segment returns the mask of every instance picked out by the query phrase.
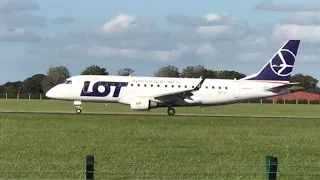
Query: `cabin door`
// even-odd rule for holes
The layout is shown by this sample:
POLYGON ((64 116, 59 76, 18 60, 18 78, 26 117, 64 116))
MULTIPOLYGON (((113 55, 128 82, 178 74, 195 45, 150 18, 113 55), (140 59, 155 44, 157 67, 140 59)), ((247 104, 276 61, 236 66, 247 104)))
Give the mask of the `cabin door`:
POLYGON ((240 94, 240 82, 238 80, 234 80, 233 83, 233 95, 235 98, 239 98, 240 94))

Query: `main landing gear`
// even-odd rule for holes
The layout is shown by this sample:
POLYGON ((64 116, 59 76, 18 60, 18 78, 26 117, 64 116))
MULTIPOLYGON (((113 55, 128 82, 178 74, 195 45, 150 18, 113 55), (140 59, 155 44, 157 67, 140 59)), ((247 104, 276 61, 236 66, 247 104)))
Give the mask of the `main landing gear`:
POLYGON ((82 112, 82 107, 81 103, 82 105, 81 101, 74 101, 74 105, 75 105, 77 109, 76 108, 76 113, 79 114, 82 112))
POLYGON ((167 115, 171 115, 171 116, 175 114, 175 109, 171 107, 168 107, 167 113, 169 114, 167 115))

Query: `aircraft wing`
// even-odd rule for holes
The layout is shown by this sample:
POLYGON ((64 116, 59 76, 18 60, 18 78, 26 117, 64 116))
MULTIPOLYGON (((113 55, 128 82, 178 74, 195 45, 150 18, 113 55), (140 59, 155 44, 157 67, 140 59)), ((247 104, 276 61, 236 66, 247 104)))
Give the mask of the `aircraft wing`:
POLYGON ((179 91, 171 92, 167 93, 163 93, 155 95, 153 95, 153 97, 154 99, 169 103, 173 103, 171 102, 174 101, 177 103, 181 103, 179 104, 184 105, 185 103, 183 99, 188 98, 190 98, 193 94, 194 91, 198 91, 201 87, 203 83, 205 80, 205 78, 202 78, 200 82, 193 88, 183 90, 179 91))
POLYGON ((302 87, 296 86, 295 85, 299 84, 299 82, 295 82, 293 83, 289 83, 284 85, 278 86, 272 88, 266 89, 269 91, 275 92, 279 92, 283 90, 287 89, 293 92, 296 92, 301 90, 305 88, 302 87))

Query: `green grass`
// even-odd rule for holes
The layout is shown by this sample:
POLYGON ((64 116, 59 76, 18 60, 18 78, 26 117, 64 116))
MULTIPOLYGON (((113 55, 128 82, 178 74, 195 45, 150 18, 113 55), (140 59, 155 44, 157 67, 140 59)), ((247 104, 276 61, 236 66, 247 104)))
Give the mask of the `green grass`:
MULTIPOLYGON (((144 117, 88 116, 84 114, 79 116, 37 115, 0 115, 0 178, 7 179, 21 178, 42 179, 67 179, 84 179, 85 156, 89 154, 94 154, 97 162, 96 167, 96 179, 206 179, 265 179, 265 155, 276 155, 279 159, 279 179, 319 179, 320 164, 319 157, 320 120, 296 120, 245 118, 230 119, 226 118, 173 117, 144 117)), ((292 116, 302 117, 307 116, 320 117, 319 105, 271 104, 236 104, 226 106, 208 107, 203 110, 197 107, 176 108, 177 114, 221 115, 292 116)), ((49 100, 16 100, 0 100, 0 111, 28 111, 75 112, 74 102, 68 102, 49 100)), ((166 114, 166 108, 153 109, 147 112, 132 111, 129 106, 117 104, 91 103, 84 103, 84 113, 96 113, 157 113, 166 114)))
POLYGON ((0 117, 0 178, 7 179, 22 178, 39 179, 84 179, 85 157, 89 154, 94 154, 97 162, 95 166, 96 172, 96 179, 178 179, 265 179, 265 155, 273 155, 279 158, 279 180, 309 179, 319 179, 320 163, 319 158, 320 140, 320 121, 314 120, 253 119, 203 118, 181 117, 160 117, 90 116, 84 115, 80 116, 36 115, 2 115, 0 117))
MULTIPOLYGON (((210 107, 206 107, 202 110, 198 107, 182 107, 176 108, 176 114, 184 114, 213 115, 235 115, 233 116, 242 115, 269 116, 292 116, 307 117, 305 116, 314 117, 320 117, 320 106, 316 104, 312 105, 305 104, 301 105, 295 104, 252 104, 247 103, 243 104, 239 104, 220 106, 210 107)), ((75 108, 72 102, 61 101, 51 100, 18 100, 12 99, 8 100, 2 99, 0 102, 0 111, 33 111, 68 112, 75 113, 75 108)), ((166 115, 166 108, 161 108, 153 109, 150 111, 134 111, 130 109, 130 106, 118 104, 91 103, 90 103, 83 103, 83 113, 149 113, 153 113, 162 114, 166 115)))

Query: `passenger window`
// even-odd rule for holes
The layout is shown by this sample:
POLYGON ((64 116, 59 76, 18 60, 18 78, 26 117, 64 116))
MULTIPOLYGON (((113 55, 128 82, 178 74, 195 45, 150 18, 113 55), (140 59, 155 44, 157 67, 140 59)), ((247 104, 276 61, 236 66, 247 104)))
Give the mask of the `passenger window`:
POLYGON ((185 87, 186 88, 187 88, 186 84, 185 87))
POLYGON ((158 87, 160 87, 159 83, 157 86, 158 87))
POLYGON ((214 86, 212 86, 212 89, 214 89, 214 86))
POLYGON ((174 85, 171 86, 174 87, 174 85))

